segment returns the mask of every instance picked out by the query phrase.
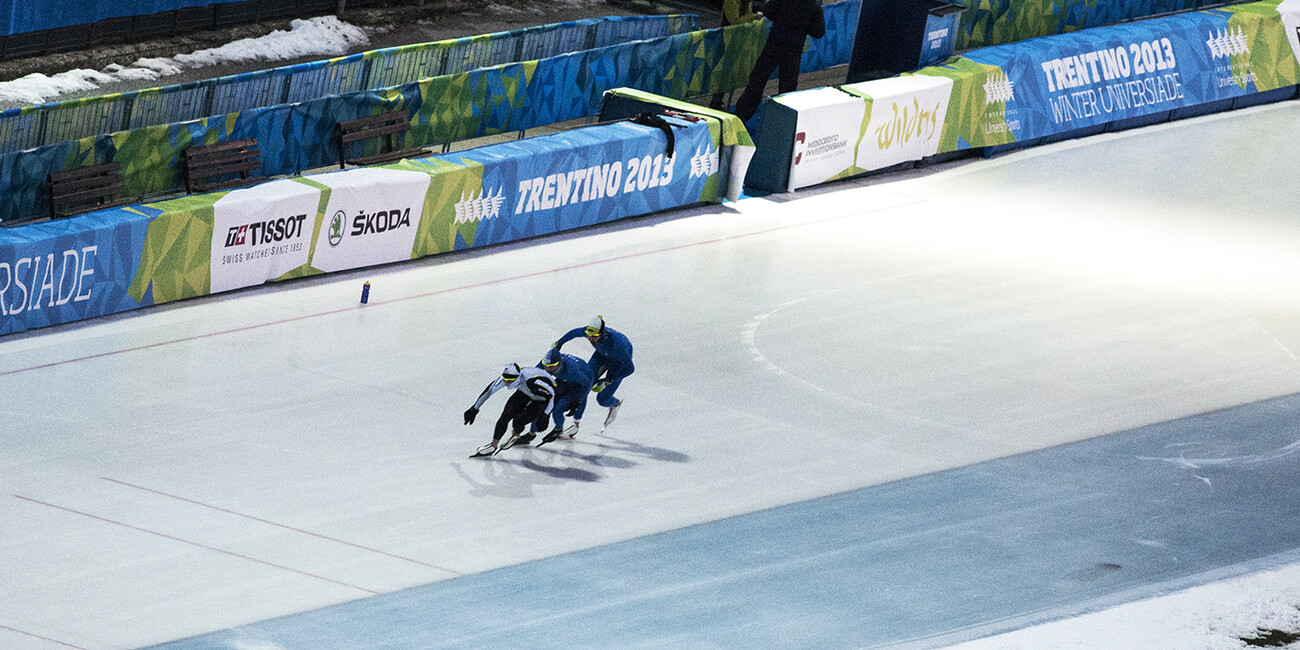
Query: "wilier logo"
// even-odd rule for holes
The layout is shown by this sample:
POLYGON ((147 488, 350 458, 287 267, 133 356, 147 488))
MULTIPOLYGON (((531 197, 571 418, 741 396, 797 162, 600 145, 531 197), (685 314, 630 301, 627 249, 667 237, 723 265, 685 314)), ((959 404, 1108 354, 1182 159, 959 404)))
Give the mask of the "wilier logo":
POLYGON ((302 233, 306 214, 275 219, 236 226, 229 228, 225 243, 226 248, 248 245, 256 247, 266 244, 278 242, 299 237, 302 233))

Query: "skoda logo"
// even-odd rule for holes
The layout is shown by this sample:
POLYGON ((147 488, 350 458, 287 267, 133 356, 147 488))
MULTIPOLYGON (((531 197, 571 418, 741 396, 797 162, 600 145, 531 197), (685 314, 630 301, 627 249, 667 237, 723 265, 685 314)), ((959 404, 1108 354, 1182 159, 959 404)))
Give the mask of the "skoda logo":
POLYGON ((342 241, 344 230, 344 224, 346 216, 344 211, 340 210, 333 215, 329 225, 328 239, 331 247, 335 247, 342 241))

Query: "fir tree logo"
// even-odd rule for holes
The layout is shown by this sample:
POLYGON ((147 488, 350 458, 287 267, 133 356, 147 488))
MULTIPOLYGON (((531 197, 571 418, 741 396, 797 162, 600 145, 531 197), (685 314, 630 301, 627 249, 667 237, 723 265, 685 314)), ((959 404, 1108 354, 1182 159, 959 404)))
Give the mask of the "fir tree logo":
POLYGON ((704 151, 697 147, 690 160, 690 172, 689 177, 693 178, 715 174, 719 171, 720 165, 719 156, 718 152, 711 147, 704 151))
POLYGON ((998 102, 1006 102, 1014 99, 1014 92, 1013 88, 1014 84, 1005 73, 999 71, 991 73, 988 77, 983 87, 986 97, 986 105, 992 104, 998 102))
POLYGON ((477 195, 471 193, 468 197, 463 193, 460 201, 456 202, 454 206, 455 212, 454 223, 475 222, 499 216, 501 207, 504 202, 504 190, 499 186, 494 194, 489 190, 477 195))
POLYGON ((1226 31, 1218 30, 1214 33, 1210 34, 1206 41, 1206 45, 1210 50, 1213 59, 1226 58, 1237 55, 1249 54, 1248 39, 1241 25, 1234 28, 1230 28, 1226 31))

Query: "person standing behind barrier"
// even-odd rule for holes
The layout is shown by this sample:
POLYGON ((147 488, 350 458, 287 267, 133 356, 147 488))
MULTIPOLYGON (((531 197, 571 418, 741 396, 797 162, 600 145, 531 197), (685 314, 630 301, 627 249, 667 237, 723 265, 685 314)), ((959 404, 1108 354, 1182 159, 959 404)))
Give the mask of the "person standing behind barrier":
POLYGON ((820 0, 768 0, 763 7, 765 17, 772 22, 767 38, 751 72, 746 88, 737 102, 735 114, 746 122, 755 114, 762 99, 767 82, 774 71, 779 71, 778 94, 791 92, 797 89, 802 53, 806 37, 821 38, 825 33, 825 20, 820 0))
MULTIPOLYGON (((724 27, 741 24, 755 20, 761 19, 763 15, 761 11, 756 11, 751 4, 751 0, 723 0, 721 12, 720 26, 724 27)), ((717 93, 712 96, 709 108, 718 109, 725 109, 724 101, 725 93, 717 93)))

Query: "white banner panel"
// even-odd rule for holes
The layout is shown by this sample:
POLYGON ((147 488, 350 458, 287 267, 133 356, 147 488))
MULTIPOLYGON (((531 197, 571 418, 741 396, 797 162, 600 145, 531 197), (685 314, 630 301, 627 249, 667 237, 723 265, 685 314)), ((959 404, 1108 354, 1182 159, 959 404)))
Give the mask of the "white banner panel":
POLYGON ((831 86, 777 96, 774 100, 796 111, 797 118, 787 191, 822 183, 850 170, 854 163, 854 154, 865 112, 863 99, 846 94, 831 86))
POLYGON ((867 128, 857 152, 856 165, 865 170, 882 169, 902 162, 919 160, 937 153, 953 83, 949 78, 916 75, 887 78, 845 85, 843 90, 869 97, 871 114, 867 128))
POLYGON ((1278 7, 1289 43, 1296 58, 1300 62, 1300 0, 1283 0, 1278 7))
POLYGON ((214 203, 214 229, 211 244, 210 273, 212 293, 262 284, 306 263, 320 199, 320 189, 291 180, 278 180, 249 188, 232 191, 214 203))
POLYGON ((375 168, 358 168, 312 177, 312 180, 330 187, 330 197, 312 259, 312 267, 327 272, 350 269, 410 259, 428 188, 432 177, 424 172, 375 168))

